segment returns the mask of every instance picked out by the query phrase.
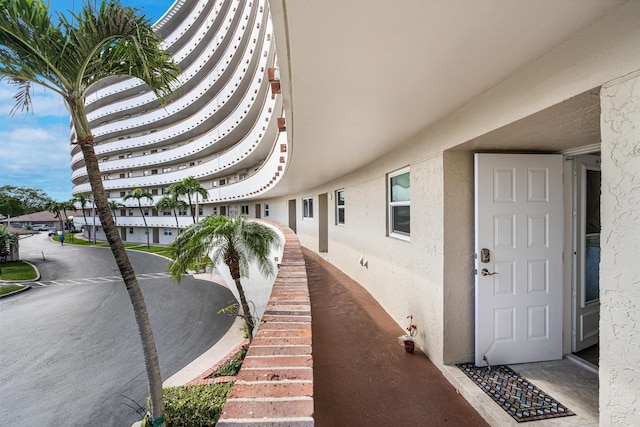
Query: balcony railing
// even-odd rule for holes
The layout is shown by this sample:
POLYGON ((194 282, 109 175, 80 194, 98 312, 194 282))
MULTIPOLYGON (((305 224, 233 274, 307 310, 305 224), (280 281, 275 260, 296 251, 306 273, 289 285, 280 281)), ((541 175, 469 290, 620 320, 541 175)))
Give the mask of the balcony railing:
MULTIPOLYGON (((98 90, 89 96, 86 101, 87 105, 90 105, 102 98, 122 92, 127 92, 139 88, 138 91, 144 87, 142 82, 137 79, 131 78, 110 86, 98 90)), ((174 56, 179 63, 179 58, 184 58, 188 56, 192 50, 197 48, 197 45, 188 44, 181 49, 174 56)), ((188 21, 184 21, 190 25, 197 20, 197 14, 202 13, 203 8, 196 8, 188 21)), ((181 26, 181 34, 174 39, 170 37, 168 40, 173 40, 174 43, 186 30, 187 29, 181 26)), ((166 41, 161 45, 165 48, 169 48, 170 44, 166 41)), ((207 32, 209 28, 206 26, 200 29, 203 33, 207 32)), ((219 13, 219 9, 215 9, 214 13, 219 13)), ((234 0, 234 3, 238 3, 240 0, 234 0)), ((234 6, 229 9, 234 11, 234 6)), ((225 30, 228 30, 228 24, 225 30)), ((202 2, 204 7, 204 2, 202 2)))
MULTIPOLYGON (((151 164, 165 163, 169 161, 179 162, 183 156, 193 156, 198 152, 214 144, 232 131, 246 117, 249 110, 253 105, 258 94, 265 92, 264 75, 256 71, 253 82, 238 105, 233 113, 212 129, 198 137, 193 139, 187 144, 172 150, 171 156, 167 157, 167 152, 160 153, 154 158, 145 158, 143 163, 136 163, 142 161, 141 156, 130 159, 117 160, 113 165, 102 165, 104 171, 113 170, 134 166, 138 164, 140 168, 151 164)), ((173 134, 168 133, 172 131, 176 132, 174 127, 139 137, 132 137, 125 140, 119 140, 101 144, 96 147, 96 154, 100 157, 110 154, 111 150, 122 152, 127 149, 134 151, 148 148, 151 144, 168 139, 175 139, 189 130, 188 128, 173 134)), ((255 70, 264 70, 273 55, 264 50, 266 56, 262 55, 255 70)), ((211 117, 219 108, 217 99, 202 110, 211 117)), ((184 121, 194 127, 200 125, 204 122, 199 115, 184 121)), ((72 168, 77 168, 79 163, 83 161, 82 152, 75 154, 72 159, 72 168)), ((74 180, 83 173, 77 170, 73 176, 74 180)), ((265 38, 263 43, 265 47, 272 42, 265 38)))
MULTIPOLYGON (((167 186, 190 176, 200 179, 210 177, 244 161, 254 164, 263 159, 259 158, 252 160, 252 155, 264 144, 270 145, 275 138, 277 130, 277 121, 272 119, 281 112, 281 97, 275 101, 267 97, 264 102, 261 114, 251 130, 240 142, 230 149, 215 157, 210 157, 208 161, 187 168, 166 173, 109 180, 103 182, 105 189, 111 191, 123 188, 132 188, 139 187, 143 188, 163 186, 167 186)), ((72 179, 75 181, 87 175, 84 168, 73 172, 72 179)), ((82 184, 74 187, 74 193, 86 192, 90 190, 89 184, 82 184)), ((139 162, 140 157, 125 159, 118 162, 136 162, 137 167, 141 166, 139 162)), ((195 148, 188 146, 178 148, 186 150, 195 148)))
MULTIPOLYGON (((276 139, 273 143, 271 152, 261 166, 255 173, 248 177, 235 183, 208 190, 208 197, 202 204, 236 201, 259 196, 273 188, 282 177, 288 159, 287 140, 287 136, 286 132, 280 132, 276 134, 276 139)), ((90 185, 87 183, 78 185, 73 188, 73 194, 84 193, 90 192, 90 185)), ((190 176, 188 169, 179 172, 184 172, 185 177, 190 176)), ((116 198, 115 201, 122 201, 116 198)), ((129 186, 131 189, 134 185, 129 186)), ((151 184, 146 187, 153 186, 151 184)))
MULTIPOLYGON (((180 76, 182 83, 182 87, 195 77, 200 70, 212 68, 208 65, 212 60, 217 61, 226 50, 231 39, 228 35, 226 29, 220 28, 214 36, 207 36, 207 28, 200 28, 196 35, 189 42, 189 50, 182 53, 181 57, 174 57, 179 63, 197 47, 203 51, 210 52, 207 56, 203 54, 199 55, 195 63, 190 64, 187 68, 183 70, 180 76), (205 46, 201 42, 206 37, 211 39, 205 46)), ((140 91, 135 95, 122 100, 113 102, 95 109, 88 114, 88 118, 91 123, 116 113, 135 109, 139 109, 157 104, 157 97, 144 86, 140 83, 140 91)), ((226 14, 222 16, 225 22, 231 20, 234 16, 233 8, 229 8, 226 14)), ((211 22, 214 17, 207 17, 207 22, 211 22)), ((96 94, 98 97, 101 92, 99 91, 96 94)))
MULTIPOLYGON (((138 115, 95 127, 92 132, 97 141, 105 135, 126 131, 130 133, 139 127, 153 125, 161 121, 166 122, 169 117, 180 117, 180 113, 194 103, 196 99, 203 96, 219 81, 233 81, 237 74, 236 65, 242 60, 247 61, 254 50, 256 41, 259 35, 259 30, 255 28, 244 40, 249 41, 252 37, 254 42, 244 53, 242 57, 235 56, 241 47, 240 43, 228 46, 223 56, 227 60, 212 69, 206 77, 202 79, 197 87, 163 108, 154 110, 150 112, 138 115), (233 76, 224 76, 233 70, 233 76)), ((197 64, 189 68, 187 79, 189 79, 206 65, 206 61, 211 55, 212 49, 208 55, 201 57, 197 64)), ((243 32, 238 30, 234 35, 242 38, 243 32)), ((182 88, 185 83, 182 73, 180 83, 182 88)), ((150 94, 152 99, 156 95, 150 94)), ((232 88, 231 92, 236 89, 232 88)))

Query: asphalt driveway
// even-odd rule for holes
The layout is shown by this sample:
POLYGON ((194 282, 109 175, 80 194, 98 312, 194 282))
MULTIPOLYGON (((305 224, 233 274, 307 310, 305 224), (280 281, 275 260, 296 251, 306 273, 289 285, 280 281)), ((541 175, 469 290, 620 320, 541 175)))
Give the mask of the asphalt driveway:
MULTIPOLYGON (((109 249, 56 244, 43 233, 20 241, 21 259, 35 264, 42 275, 29 291, 0 300, 0 397, 0 424, 15 427, 38 425, 47 426, 129 426, 140 418, 130 406, 146 406, 147 382, 139 335, 127 293, 109 249)), ((129 255, 139 280, 149 312, 158 350, 163 380, 168 378, 216 343, 230 327, 234 320, 232 316, 215 314, 220 309, 235 301, 231 291, 220 285, 187 277, 179 285, 171 282, 166 273, 167 260, 157 256, 129 250, 129 255)))

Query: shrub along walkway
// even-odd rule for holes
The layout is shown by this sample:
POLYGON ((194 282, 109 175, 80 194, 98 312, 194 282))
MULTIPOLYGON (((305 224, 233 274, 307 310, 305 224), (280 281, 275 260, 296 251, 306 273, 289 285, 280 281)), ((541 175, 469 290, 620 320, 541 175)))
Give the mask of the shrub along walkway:
POLYGON ((314 373, 314 413, 315 427, 348 426, 483 426, 487 424, 444 377, 422 351, 407 354, 396 339, 404 332, 363 287, 313 252, 303 248, 306 262, 311 304, 314 373))

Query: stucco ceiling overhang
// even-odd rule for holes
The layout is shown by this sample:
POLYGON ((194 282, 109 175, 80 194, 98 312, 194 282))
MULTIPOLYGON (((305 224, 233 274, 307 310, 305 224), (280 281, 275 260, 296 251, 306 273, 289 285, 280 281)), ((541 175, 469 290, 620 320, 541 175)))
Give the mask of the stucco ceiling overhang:
POLYGON ((290 145, 290 161, 283 179, 268 195, 276 195, 299 191, 327 182, 381 157, 394 145, 418 133, 504 80, 621 4, 623 0, 504 1, 500 0, 402 0, 393 2, 378 0, 271 0, 271 5, 290 145))

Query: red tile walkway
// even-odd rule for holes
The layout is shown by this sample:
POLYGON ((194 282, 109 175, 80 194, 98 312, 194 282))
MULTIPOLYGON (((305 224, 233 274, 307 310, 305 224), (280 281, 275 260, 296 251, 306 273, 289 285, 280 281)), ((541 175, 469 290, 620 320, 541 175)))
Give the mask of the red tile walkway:
POLYGON ((407 354, 397 341, 403 331, 364 288, 316 254, 304 248, 311 301, 315 427, 370 426, 382 427, 409 426, 487 426, 486 422, 457 392, 422 351, 407 354))

